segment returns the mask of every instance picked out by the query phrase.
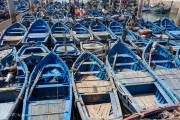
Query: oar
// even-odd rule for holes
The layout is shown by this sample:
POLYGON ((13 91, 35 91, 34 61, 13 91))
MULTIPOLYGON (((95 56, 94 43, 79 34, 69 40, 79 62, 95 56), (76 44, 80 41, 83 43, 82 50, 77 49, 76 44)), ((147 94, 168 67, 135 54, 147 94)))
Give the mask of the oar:
POLYGON ((40 70, 37 75, 37 76, 34 81, 30 89, 29 96, 28 94, 28 99, 29 99, 37 83, 41 76, 41 74, 43 71, 44 67, 41 69, 40 70))

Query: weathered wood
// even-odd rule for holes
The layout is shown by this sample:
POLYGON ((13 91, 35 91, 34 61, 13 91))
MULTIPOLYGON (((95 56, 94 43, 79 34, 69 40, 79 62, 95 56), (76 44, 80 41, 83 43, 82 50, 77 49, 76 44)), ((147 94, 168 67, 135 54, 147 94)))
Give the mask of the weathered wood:
POLYGON ((86 80, 87 81, 91 81, 96 80, 94 81, 100 80, 101 80, 101 79, 97 77, 92 75, 93 76, 88 75, 90 76, 85 76, 81 79, 82 81, 86 80))
POLYGON ((79 72, 80 74, 85 75, 93 74, 97 74, 102 71, 88 71, 86 72, 79 72))
POLYGON ((6 88, 0 88, 0 92, 13 91, 17 90, 16 89, 16 87, 8 87, 6 88))
POLYGON ((129 71, 127 72, 120 72, 116 74, 116 76, 118 79, 119 80, 123 83, 127 84, 130 83, 128 84, 133 83, 137 83, 150 82, 154 81, 154 80, 148 72, 138 71, 129 71))
POLYGON ((90 44, 92 43, 82 43, 82 48, 85 49, 104 49, 104 46, 94 43, 90 44))
POLYGON ((105 31, 106 32, 94 32, 92 33, 98 36, 108 36, 109 34, 109 33, 105 31))
POLYGON ((72 36, 69 34, 63 34, 55 33, 51 35, 54 37, 68 37, 68 38, 72 36))
POLYGON ((94 61, 89 61, 91 62, 84 62, 81 64, 85 65, 94 64, 98 64, 98 63, 94 61))
POLYGON ((86 107, 88 110, 90 117, 90 118, 94 119, 93 118, 103 119, 101 118, 106 119, 110 119, 109 116, 111 108, 111 104, 109 103, 104 103, 100 104, 96 104, 90 105, 86 105, 86 107))
POLYGON ((3 39, 5 41, 18 41, 22 40, 23 36, 4 36, 3 39))
POLYGON ((47 37, 49 35, 46 33, 32 33, 28 34, 28 37, 33 38, 38 38, 47 37))
POLYGON ((90 38, 90 34, 73 34, 74 37, 79 38, 90 38))
POLYGON ((158 101, 157 103, 156 98, 153 94, 142 94, 138 95, 135 95, 133 96, 134 98, 142 108, 146 109, 150 107, 152 107, 156 105, 157 105, 158 101))
POLYGON ((0 51, 0 58, 1 58, 7 55, 9 50, 4 50, 0 51))
POLYGON ((85 94, 92 93, 90 94, 95 93, 106 93, 107 91, 111 91, 112 88, 111 85, 110 81, 102 80, 101 81, 98 77, 94 76, 85 76, 83 77, 82 77, 81 81, 76 83, 77 88, 79 93, 83 93, 85 94))

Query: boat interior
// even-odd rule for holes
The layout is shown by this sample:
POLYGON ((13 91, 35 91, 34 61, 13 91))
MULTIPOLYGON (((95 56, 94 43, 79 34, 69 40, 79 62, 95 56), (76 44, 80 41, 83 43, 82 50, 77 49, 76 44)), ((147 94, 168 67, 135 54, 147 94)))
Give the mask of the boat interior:
POLYGON ((25 40, 27 41, 25 42, 44 42, 45 38, 48 37, 49 33, 49 29, 48 25, 45 21, 38 19, 40 20, 37 20, 33 23, 32 24, 30 27, 25 40))
POLYGON ((14 24, 5 30, 4 34, 2 38, 2 43, 0 44, 16 44, 22 40, 26 31, 26 29, 23 25, 19 23, 16 23, 14 24))
MULTIPOLYGON (((28 103, 28 107, 27 109, 29 113, 28 114, 27 118, 32 119, 38 119, 42 118, 46 119, 47 117, 50 119, 63 119, 65 115, 66 116, 68 117, 70 113, 68 112, 71 107, 71 90, 69 78, 68 74, 63 65, 57 64, 55 64, 55 67, 53 62, 57 62, 52 60, 50 62, 50 63, 46 65, 41 69, 35 68, 31 77, 33 81, 31 81, 33 85, 34 84, 36 80, 37 82, 35 88, 31 86, 28 97, 29 97, 28 103)), ((50 60, 49 58, 44 58, 48 61, 50 60)))
POLYGON ((75 77, 75 82, 78 93, 80 96, 79 100, 80 99, 82 99, 83 105, 84 105, 87 112, 89 118, 92 119, 112 119, 115 112, 115 108, 116 102, 114 101, 115 99, 115 97, 112 91, 112 85, 108 77, 105 69, 103 66, 93 55, 85 53, 83 57, 81 56, 82 60, 78 59, 80 61, 76 61, 75 68, 78 70, 74 73, 75 77), (113 106, 114 104, 114 108, 113 106))
MULTIPOLYGON (((136 55, 125 46, 125 44, 119 42, 118 44, 118 41, 110 51, 108 55, 108 59, 111 67, 112 67, 115 74, 116 79, 116 83, 118 86, 120 91, 123 92, 128 95, 129 99, 131 99, 129 102, 133 101, 138 105, 140 109, 145 109, 158 105, 167 103, 165 98, 162 94, 164 93, 161 93, 161 88, 157 86, 155 81, 154 79, 148 72, 142 63, 137 59, 136 55)), ((121 98, 124 99, 126 99, 122 96, 121 98)))

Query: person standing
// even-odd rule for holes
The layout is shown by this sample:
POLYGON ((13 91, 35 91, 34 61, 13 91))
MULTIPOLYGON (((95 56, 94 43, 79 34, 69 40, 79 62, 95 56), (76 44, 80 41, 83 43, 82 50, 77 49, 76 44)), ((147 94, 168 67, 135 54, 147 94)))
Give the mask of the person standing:
POLYGON ((70 13, 72 17, 73 20, 75 16, 75 9, 74 5, 71 5, 70 8, 70 13))

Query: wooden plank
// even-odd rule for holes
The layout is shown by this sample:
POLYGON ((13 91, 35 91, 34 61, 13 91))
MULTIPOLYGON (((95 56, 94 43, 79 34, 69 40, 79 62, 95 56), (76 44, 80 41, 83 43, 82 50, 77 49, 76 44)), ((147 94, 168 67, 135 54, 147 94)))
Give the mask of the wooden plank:
POLYGON ((92 33, 98 36, 108 36, 109 34, 109 33, 105 31, 106 32, 94 32, 92 33))
POLYGON ((101 103, 103 104, 99 104, 87 105, 86 106, 87 109, 91 119, 97 118, 100 119, 109 119, 110 116, 109 115, 111 108, 111 103, 101 103))
POLYGON ((109 114, 111 109, 111 104, 109 103, 104 104, 101 108, 102 114, 101 112, 101 117, 104 118, 109 118, 109 114))
POLYGON ((147 78, 153 80, 153 79, 148 72, 138 71, 129 71, 127 72, 120 72, 116 73, 117 78, 122 79, 139 79, 137 78, 141 79, 144 78, 142 79, 147 78))
POLYGON ((82 81, 86 80, 87 81, 92 81, 95 80, 93 81, 101 80, 101 79, 95 76, 82 76, 84 77, 80 80, 82 81))
POLYGON ((155 96, 152 94, 141 94, 139 95, 135 95, 133 96, 134 98, 142 108, 146 109, 150 107, 152 107, 158 104, 157 103, 155 96))
POLYGON ((31 38, 41 38, 49 36, 48 35, 48 33, 32 33, 28 34, 28 37, 31 38))
POLYGON ((0 92, 13 91, 17 90, 16 89, 16 87, 8 87, 6 88, 0 88, 0 92))
POLYGON ((66 100, 59 100, 58 103, 51 103, 47 101, 46 103, 39 103, 38 105, 38 102, 32 103, 30 104, 32 105, 31 108, 31 116, 43 116, 47 115, 60 114, 64 114, 65 110, 64 112, 65 108, 66 100))
POLYGON ((95 50, 100 49, 104 49, 104 46, 100 44, 94 43, 82 43, 82 48, 87 50, 88 48, 88 50, 97 49, 95 50))
POLYGON ((69 34, 61 34, 55 33, 51 35, 54 37, 58 37, 56 38, 61 37, 71 37, 71 35, 69 34))
POLYGON ((4 36, 3 39, 5 41, 18 41, 22 40, 23 36, 4 36))
POLYGON ((109 81, 103 80, 92 81, 88 81, 84 80, 86 81, 81 80, 81 82, 76 83, 77 88, 79 93, 87 94, 94 93, 105 93, 112 90, 111 83, 109 81))
POLYGON ((0 51, 0 57, 3 57, 7 55, 9 50, 4 50, 0 51))
POLYGON ((74 37, 81 38, 89 38, 90 36, 90 34, 73 34, 74 37))
POLYGON ((101 72, 102 71, 88 71, 86 72, 78 72, 82 75, 95 74, 97 74, 101 72))
POLYGON ((97 62, 93 61, 89 61, 81 63, 85 65, 94 64, 99 64, 97 62))

